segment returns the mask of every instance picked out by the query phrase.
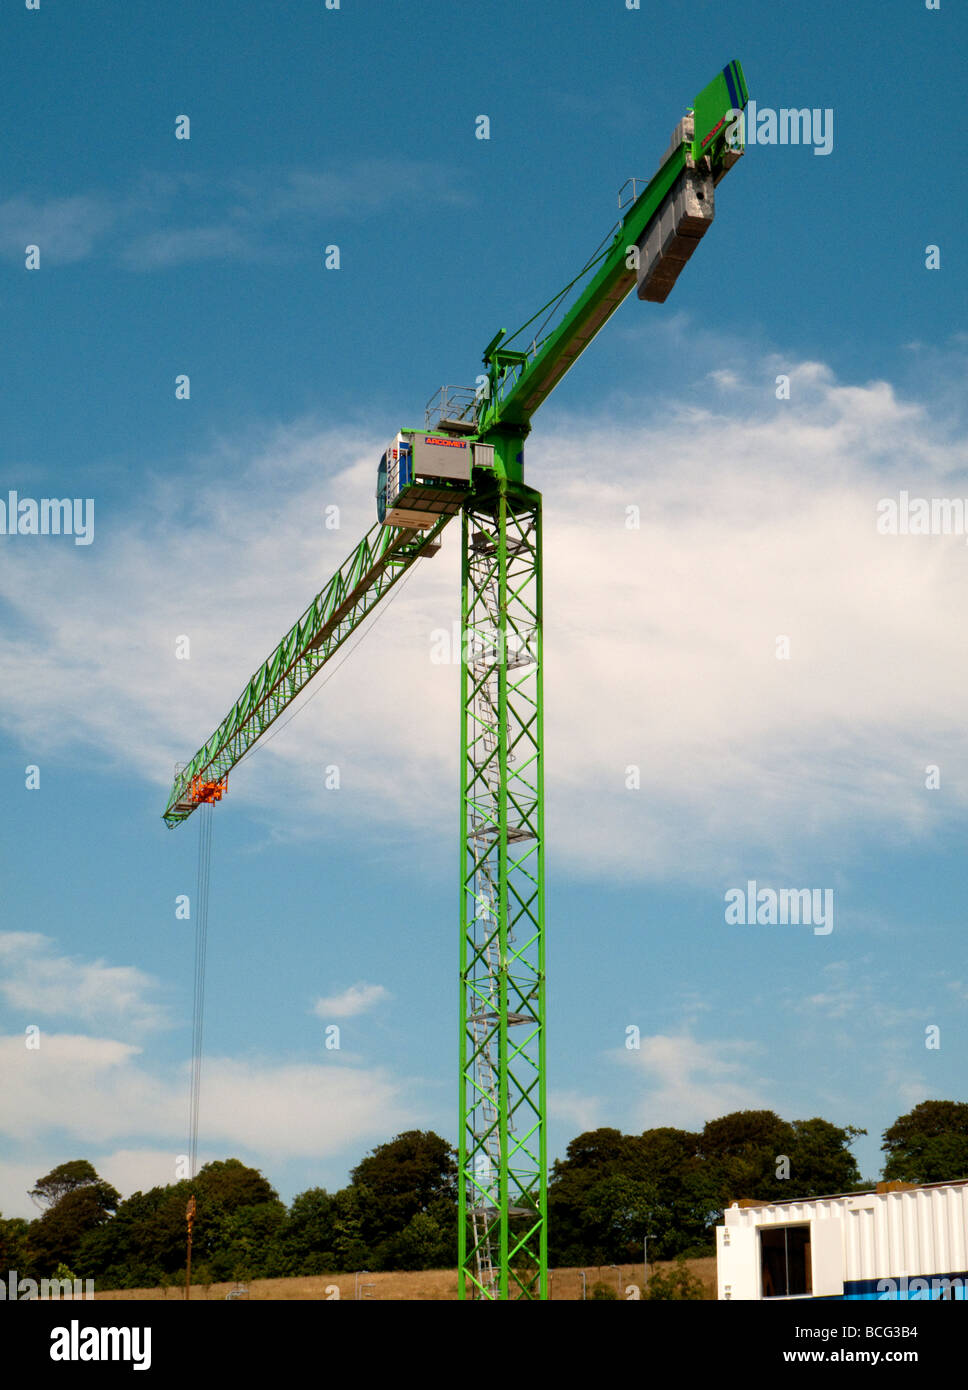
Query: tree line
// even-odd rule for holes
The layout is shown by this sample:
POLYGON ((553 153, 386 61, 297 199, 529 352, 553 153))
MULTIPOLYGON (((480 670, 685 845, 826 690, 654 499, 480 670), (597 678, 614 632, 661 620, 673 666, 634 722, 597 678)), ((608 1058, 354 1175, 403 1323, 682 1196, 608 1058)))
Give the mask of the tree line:
MULTIPOLYGON (((40 1179, 30 1194, 43 1213, 33 1221, 0 1218, 0 1271, 16 1270, 21 1278, 92 1277, 98 1289, 152 1287, 184 1280, 187 1204, 194 1194, 193 1280, 202 1283, 344 1272, 449 1268, 457 1264, 457 1163, 450 1143, 431 1131, 409 1131, 377 1147, 351 1171, 349 1185, 333 1193, 317 1187, 298 1194, 287 1208, 264 1175, 234 1158, 206 1164, 194 1178, 132 1194, 125 1201, 86 1159, 63 1163, 40 1179)), ((714 1229, 729 1202, 742 1197, 764 1201, 843 1194, 874 1185, 861 1179, 850 1145, 864 1130, 838 1127, 821 1118, 787 1122, 771 1111, 738 1111, 707 1123, 700 1132, 661 1127, 634 1136, 604 1127, 575 1137, 549 1174, 549 1260, 556 1267, 633 1263, 641 1258, 643 1236, 648 1235, 650 1258, 698 1257, 715 1252, 714 1229)), ((926 1100, 883 1132, 884 1178, 920 1183, 968 1178, 968 1104, 926 1100)))

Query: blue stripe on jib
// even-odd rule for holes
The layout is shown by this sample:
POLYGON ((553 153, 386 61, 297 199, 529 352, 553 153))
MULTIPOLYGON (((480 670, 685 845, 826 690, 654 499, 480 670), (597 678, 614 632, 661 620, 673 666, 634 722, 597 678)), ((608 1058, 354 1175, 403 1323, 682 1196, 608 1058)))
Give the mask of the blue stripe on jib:
POLYGON ((736 110, 741 109, 742 104, 739 100, 736 87, 730 67, 728 66, 722 70, 725 79, 731 102, 732 108, 736 110))

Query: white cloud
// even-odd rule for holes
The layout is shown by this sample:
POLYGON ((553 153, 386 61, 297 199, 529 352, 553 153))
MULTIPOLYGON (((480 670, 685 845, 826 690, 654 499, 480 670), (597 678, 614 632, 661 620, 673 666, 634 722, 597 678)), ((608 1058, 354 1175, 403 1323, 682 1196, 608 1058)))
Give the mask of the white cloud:
MULTIPOLYGON (((28 1050, 21 1035, 0 1037, 0 1070, 4 1078, 4 1102, 0 1118, 0 1137, 36 1154, 44 1147, 62 1153, 59 1159, 38 1159, 30 1165, 31 1181, 63 1156, 65 1142, 82 1146, 102 1174, 126 1191, 174 1179, 174 1160, 186 1150, 189 1067, 150 1070, 138 1048, 109 1038, 44 1033, 38 1049, 28 1050), (113 1164, 98 1158, 97 1151, 112 1144, 119 1156, 113 1164)), ((340 1062, 279 1064, 268 1060, 212 1057, 205 1060, 202 1074, 200 1120, 204 1150, 223 1157, 226 1152, 251 1160, 266 1171, 289 1158, 320 1160, 360 1149, 364 1143, 415 1124, 420 1107, 411 1099, 409 1080, 392 1077, 388 1071, 340 1062)), ((14 1163, 19 1184, 25 1165, 18 1157, 14 1163)))
POLYGON ((376 1005, 392 997, 387 989, 381 985, 370 985, 362 982, 348 988, 339 994, 320 998, 315 1003, 313 1012, 322 1019, 355 1017, 371 1009, 376 1005))
POLYGON ((26 244, 39 245, 42 262, 71 263, 99 252, 115 255, 134 270, 151 270, 209 259, 251 259, 272 253, 272 224, 285 222, 287 255, 292 256, 293 236, 301 224, 319 224, 337 217, 354 221, 382 210, 407 208, 428 214, 448 205, 468 206, 474 197, 463 191, 458 172, 443 178, 440 165, 426 161, 381 159, 324 169, 255 169, 217 180, 188 173, 175 175, 147 172, 122 196, 94 192, 56 196, 14 195, 0 201, 0 255, 23 262, 26 244))
POLYGON ((700 1128, 711 1118, 740 1110, 770 1108, 765 1096, 767 1082, 750 1073, 751 1060, 760 1050, 758 1046, 744 1041, 701 1041, 686 1032, 679 1035, 656 1035, 641 1038, 639 1050, 617 1050, 611 1055, 624 1066, 640 1074, 642 1090, 638 1098, 629 1103, 635 1129, 671 1126, 689 1129, 700 1128))
POLYGON ((151 270, 211 259, 254 259, 259 249, 237 228, 228 223, 215 225, 158 230, 135 238, 125 249, 123 256, 125 263, 136 269, 151 270))
POLYGON ((0 996, 12 1008, 19 1010, 27 1023, 36 1023, 48 1018, 75 1019, 100 1025, 119 1023, 137 1031, 163 1026, 165 1011, 147 997, 156 986, 152 977, 133 966, 111 966, 102 960, 84 961, 55 953, 53 940, 38 933, 0 931, 0 996))
POLYGON ((28 1193, 36 1186, 37 1180, 51 1170, 57 1160, 49 1160, 48 1155, 39 1153, 35 1161, 25 1160, 13 1161, 7 1154, 0 1168, 0 1215, 7 1219, 18 1216, 29 1220, 38 1217, 42 1210, 30 1200, 28 1193))
MULTIPOLYGON (((335 1064, 263 1064, 215 1058, 204 1070, 202 1099, 207 1143, 212 1147, 217 1139, 281 1158, 325 1158, 361 1144, 363 1138, 383 1137, 405 1127, 415 1111, 407 1102, 405 1081, 392 1077, 385 1069, 335 1064)), ((271 1159, 265 1158, 271 1172, 271 1159)))
MULTIPOLYGON (((944 815, 963 814, 968 796, 968 765, 957 715, 968 676, 968 653, 956 641, 968 548, 961 537, 878 536, 875 503, 900 488, 955 496, 968 455, 954 422, 898 397, 888 384, 842 385, 824 363, 783 364, 794 385, 791 402, 762 401, 777 360, 752 363, 718 409, 622 403, 629 425, 578 420, 535 435, 528 475, 546 487, 545 672, 549 844, 572 872, 662 878, 702 875, 727 882, 750 867, 800 882, 805 858, 930 837, 942 812, 942 795, 923 786, 926 763, 942 764, 944 815), (791 638, 791 661, 774 656, 780 633, 791 638), (627 766, 640 768, 641 790, 625 790, 627 766), (625 528, 629 506, 639 507, 640 529, 625 528)), ((254 449, 222 440, 196 468, 190 510, 176 480, 161 481, 120 531, 101 528, 86 550, 7 537, 0 592, 20 619, 0 635, 0 681, 8 692, 0 718, 29 748, 81 743, 115 766, 139 770, 166 791, 173 762, 192 755, 239 696, 245 682, 370 525, 374 464, 384 440, 356 440, 305 423, 267 433, 254 449), (139 615, 137 636, 116 621, 118 591, 139 615), (338 532, 324 528, 324 506, 335 501, 343 508, 338 532), (191 661, 174 660, 175 637, 191 636, 191 661)), ((316 679, 303 712, 261 745, 231 776, 229 801, 257 811, 277 836, 378 829, 387 852, 450 835, 456 794, 458 670, 431 663, 432 634, 458 618, 459 535, 454 525, 438 558, 422 561, 378 609, 371 634, 316 679), (319 768, 340 767, 340 794, 322 789, 319 768)))
POLYGON ((590 1097, 574 1091, 549 1088, 547 1095, 547 1117, 550 1122, 569 1125, 576 1133, 584 1133, 600 1126, 601 1100, 597 1097, 590 1097))
MULTIPOLYGON (((879 1055, 899 1040, 902 1051, 906 1044, 904 1040, 926 1015, 925 1003, 921 1000, 901 1006, 891 1000, 898 987, 897 975, 886 968, 879 957, 865 956, 850 961, 832 961, 821 969, 828 984, 825 989, 788 1006, 807 1016, 820 1015, 825 1020, 842 1020, 856 1029, 859 1036, 868 1042, 876 1042, 879 1055)), ((904 992, 910 998, 911 981, 906 978, 900 982, 904 992)), ((852 1048, 856 1049, 858 1038, 853 1038, 852 1048)))
POLYGON ((99 1144, 137 1128, 140 1117, 152 1116, 150 1130, 177 1122, 164 1087, 142 1073, 134 1061, 140 1054, 138 1047, 109 1038, 42 1032, 38 1048, 26 1048, 23 1034, 0 1038, 4 1083, 4 1105, 0 1120, 0 1133, 13 1141, 32 1141, 50 1131, 61 1130, 88 1143, 99 1144))
POLYGON ((38 199, 16 194, 0 202, 0 254, 23 261, 27 244, 36 244, 40 249, 42 266, 48 261, 70 263, 87 257, 112 228, 118 215, 116 207, 101 195, 84 195, 38 199))
POLYGON ((934 1089, 925 1072, 905 1061, 895 1065, 884 1065, 881 1074, 885 1093, 895 1098, 898 1110, 908 1111, 930 1097, 934 1089))

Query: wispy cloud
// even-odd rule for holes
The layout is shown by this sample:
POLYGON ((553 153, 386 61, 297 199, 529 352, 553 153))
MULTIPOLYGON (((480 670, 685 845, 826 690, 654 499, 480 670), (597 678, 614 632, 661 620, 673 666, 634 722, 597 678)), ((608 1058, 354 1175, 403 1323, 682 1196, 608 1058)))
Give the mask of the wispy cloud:
POLYGON ((753 1072, 752 1063, 761 1050, 758 1045, 741 1040, 700 1040, 688 1032, 676 1035, 656 1035, 641 1038, 639 1050, 616 1050, 613 1058, 637 1075, 639 1095, 629 1103, 634 1123, 640 1129, 669 1125, 690 1129, 702 1126, 710 1118, 743 1109, 769 1108, 766 1099, 767 1083, 753 1072))
MULTIPOLYGON (((920 842, 968 810, 968 759, 957 716, 968 675, 968 653, 955 642, 968 549, 962 537, 881 536, 876 531, 876 502, 901 487, 956 496, 968 454, 956 419, 899 395, 886 383, 844 384, 823 363, 786 364, 795 386, 791 402, 762 401, 777 362, 748 359, 740 383, 700 410, 642 402, 622 412, 635 426, 580 419, 545 430, 529 453, 530 476, 546 479, 545 664, 548 815, 557 848, 574 872, 730 882, 750 864, 796 883, 821 852, 845 860, 870 845, 920 842), (929 762, 942 766, 942 792, 924 786, 929 762), (791 659, 776 660, 776 638, 790 637, 791 659)), ((1 720, 29 748, 82 744, 166 787, 173 760, 190 756, 231 706, 249 677, 370 524, 374 464, 383 442, 304 424, 266 432, 255 444, 224 441, 196 464, 190 514, 177 479, 162 480, 120 532, 101 531, 88 551, 6 545, 0 590, 12 614, 0 637, 1 720), (115 619, 119 588, 141 615, 137 642, 115 619), (192 638, 191 661, 173 659, 178 634, 192 638), (323 507, 342 506, 340 530, 325 529, 323 507), (92 692, 79 708, 76 689, 92 692)), ((279 835, 305 835, 307 824, 331 825, 332 799, 314 769, 340 766, 340 830, 381 824, 390 841, 448 834, 457 761, 452 728, 459 668, 434 664, 435 635, 458 618, 458 538, 453 527, 438 558, 422 562, 375 614, 375 626, 346 664, 302 698, 299 715, 232 775, 233 801, 263 810, 279 835), (396 735, 400 707, 407 708, 407 740, 396 735)))
MULTIPOLYGON (((865 956, 849 961, 833 961, 823 967, 822 973, 827 983, 826 988, 797 1002, 791 1001, 789 1006, 806 1015, 814 1014, 825 1019, 851 1022, 869 1039, 878 1039, 879 1034, 896 1035, 899 1030, 910 1030, 913 1023, 925 1018, 925 1005, 907 1001, 903 1006, 892 1002, 890 995, 899 988, 896 973, 886 967, 881 958, 865 956)), ((906 978, 900 984, 909 999, 912 983, 906 978)))
POLYGON ((360 161, 352 167, 321 170, 302 169, 250 171, 227 178, 221 186, 231 205, 232 214, 241 221, 270 222, 291 219, 292 215, 358 217, 402 204, 467 206, 473 202, 473 195, 458 177, 427 161, 395 159, 372 159, 360 161))
POLYGON ((547 1096, 547 1112, 550 1119, 555 1122, 567 1125, 577 1133, 586 1132, 598 1126, 602 1109, 601 1098, 586 1096, 574 1090, 560 1090, 551 1088, 547 1096))
POLYGON ((320 998, 316 1001, 313 1011, 317 1016, 325 1020, 335 1018, 348 1018, 360 1015, 392 997, 387 989, 381 985, 372 985, 361 982, 348 988, 339 994, 320 998))
POLYGON ((213 259, 255 259, 259 253, 258 246, 237 227, 228 222, 218 225, 155 231, 135 239, 124 249, 123 260, 131 267, 144 270, 160 269, 191 262, 213 259))
POLYGON ((42 934, 25 932, 0 932, 0 996, 9 1006, 21 1012, 26 1023, 40 1023, 49 1018, 77 1020, 101 1026, 120 1023, 137 1032, 165 1025, 167 1012, 148 997, 158 988, 154 979, 135 967, 110 965, 102 960, 88 961, 56 953, 54 941, 42 934))
POLYGON ((363 160, 350 167, 324 169, 254 169, 220 177, 144 173, 133 187, 121 192, 92 191, 62 196, 14 195, 0 202, 0 256, 22 261, 28 244, 40 246, 42 264, 75 262, 95 254, 116 257, 131 270, 152 271, 204 260, 260 259, 278 255, 283 242, 287 258, 296 253, 306 228, 333 228, 337 222, 364 219, 391 207, 428 210, 467 205, 474 200, 456 172, 444 178, 439 167, 428 162, 399 160, 363 160))
POLYGON ((83 195, 43 198, 18 195, 0 201, 0 256, 24 262, 26 245, 37 245, 41 250, 41 263, 51 262, 66 264, 84 259, 106 240, 118 219, 120 210, 112 200, 99 195, 83 195))
MULTIPOLYGON (((174 1159, 186 1149, 188 1065, 161 1069, 148 1067, 138 1048, 111 1038, 52 1033, 43 1035, 39 1049, 27 1050, 22 1035, 0 1037, 0 1067, 4 1080, 4 1102, 0 1116, 0 1137, 39 1155, 43 1147, 63 1151, 65 1137, 83 1146, 93 1159, 105 1147, 169 1154, 168 1164, 155 1163, 156 1181, 174 1181, 174 1159)), ((201 1112, 207 1149, 216 1154, 236 1153, 264 1164, 268 1150, 277 1162, 291 1158, 315 1159, 355 1152, 367 1142, 422 1120, 421 1106, 413 1100, 411 1083, 380 1068, 349 1065, 336 1058, 324 1064, 282 1064, 267 1060, 214 1057, 206 1058, 201 1091, 201 1112)), ((146 1185, 145 1173, 129 1162, 137 1187, 146 1185)))

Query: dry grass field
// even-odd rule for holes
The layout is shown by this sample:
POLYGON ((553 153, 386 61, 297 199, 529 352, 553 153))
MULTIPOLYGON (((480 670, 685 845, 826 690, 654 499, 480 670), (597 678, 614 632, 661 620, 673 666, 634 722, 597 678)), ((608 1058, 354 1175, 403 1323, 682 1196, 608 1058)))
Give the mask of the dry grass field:
MULTIPOLYGON (((457 1300, 457 1272, 453 1270, 403 1273, 374 1273, 361 1276, 361 1294, 368 1299, 390 1301, 426 1301, 457 1300)), ((339 1275, 251 1281, 246 1287, 249 1301, 297 1301, 334 1299, 334 1288, 339 1290, 339 1299, 356 1298, 356 1275, 339 1275)), ((598 1281, 623 1290, 632 1283, 642 1284, 643 1266, 587 1267, 585 1271, 588 1292, 598 1281)), ((559 1269, 551 1275, 551 1297, 558 1300, 580 1300, 582 1288, 581 1274, 578 1269, 559 1269)), ((162 1288, 97 1292, 94 1298, 108 1300, 181 1300, 184 1290, 173 1287, 166 1292, 162 1288)), ((714 1257, 687 1261, 688 1267, 703 1283, 707 1299, 716 1300, 716 1262, 714 1257)), ((232 1283, 192 1286, 191 1300, 223 1300, 237 1286, 232 1283)), ((671 1267, 660 1262, 650 1266, 650 1274, 671 1267)))

